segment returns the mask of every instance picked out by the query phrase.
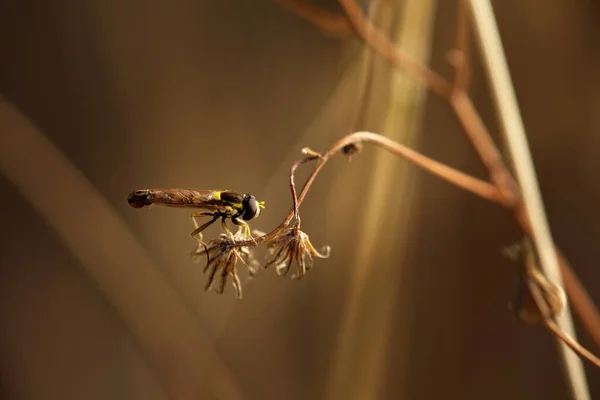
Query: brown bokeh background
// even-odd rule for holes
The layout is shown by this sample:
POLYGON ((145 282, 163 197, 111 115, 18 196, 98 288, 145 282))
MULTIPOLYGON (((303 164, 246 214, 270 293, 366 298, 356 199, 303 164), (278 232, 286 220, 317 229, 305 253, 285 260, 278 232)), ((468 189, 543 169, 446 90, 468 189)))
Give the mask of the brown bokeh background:
MULTIPOLYGON (((268 270, 244 285, 244 300, 238 301, 229 287, 224 296, 204 292, 201 266, 191 264, 188 211, 155 208, 151 211, 130 209, 124 199, 131 190, 149 187, 226 188, 253 193, 267 202, 267 210, 252 226, 265 231, 278 223, 291 206, 286 179, 288 167, 304 145, 320 150, 353 129, 376 129, 369 126, 353 126, 352 58, 358 53, 357 43, 328 36, 270 1, 219 1, 197 0, 150 1, 0 0, 0 92, 42 130, 95 187, 136 236, 169 287, 173 287, 206 340, 195 355, 206 374, 195 376, 202 398, 309 399, 331 396, 330 375, 348 293, 348 266, 359 242, 352 221, 365 212, 361 201, 369 164, 379 151, 369 148, 349 164, 337 159, 319 178, 303 207, 303 226, 316 246, 332 245, 331 259, 318 261, 305 280, 291 281, 268 270), (220 368, 211 367, 218 357, 220 368)), ((568 397, 552 338, 542 329, 519 325, 506 308, 515 284, 510 264, 499 251, 519 239, 517 227, 506 212, 415 168, 409 169, 419 183, 411 201, 409 246, 391 253, 383 265, 364 265, 373 277, 397 266, 402 271, 388 305, 390 323, 376 386, 368 398, 445 399, 562 399, 568 397)), ((158 369, 123 319, 123 315, 56 232, 10 179, 1 175, 0 320, 1 399, 169 399, 161 371, 183 369, 178 363, 158 369)), ((568 2, 527 0, 494 2, 554 235, 594 299, 600 299, 597 271, 600 191, 597 182, 600 116, 599 8, 591 1, 568 2)), ((486 175, 446 104, 431 96, 424 113, 417 147, 425 154, 481 177, 486 175)), ((440 1, 433 40, 432 66, 448 75, 443 52, 452 45, 455 2, 440 1)), ((484 76, 476 64, 471 93, 493 132, 497 131, 484 76)), ((366 347, 357 349, 357 370, 372 338, 369 318, 357 322, 366 347)), ((90 211, 67 221, 93 231, 100 218, 90 211)), ((600 372, 587 368, 592 397, 600 396, 600 372)), ((366 303, 378 290, 368 284, 361 297, 366 303)), ((33 157, 29 168, 44 169, 45 159, 33 157)), ((378 207, 404 207, 383 197, 378 207)), ((148 318, 155 316, 148 304, 138 304, 148 318)), ((21 132, 3 129, 0 135, 17 137, 21 132)), ((181 333, 166 326, 166 333, 177 339, 181 333)), ((578 329, 583 343, 592 346, 582 329, 578 329)), ((342 384, 363 394, 351 380, 342 384)), ((56 176, 55 191, 61 191, 61 176, 56 176)), ((336 11, 334 0, 321 3, 336 11)), ((120 271, 131 282, 139 277, 120 271)))

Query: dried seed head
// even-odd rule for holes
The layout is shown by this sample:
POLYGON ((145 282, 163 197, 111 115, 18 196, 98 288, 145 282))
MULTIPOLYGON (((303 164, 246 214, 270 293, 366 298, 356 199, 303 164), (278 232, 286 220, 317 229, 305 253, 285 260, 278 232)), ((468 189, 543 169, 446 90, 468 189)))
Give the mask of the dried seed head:
POLYGON ((563 311, 565 304, 565 295, 564 291, 554 284, 551 283, 544 278, 541 281, 536 278, 531 282, 520 281, 515 299, 510 305, 510 307, 518 319, 526 323, 531 324, 539 323, 547 319, 552 319, 558 316, 563 311), (539 292, 539 299, 542 304, 538 305, 532 290, 539 292))
POLYGON ((352 143, 347 145, 342 148, 341 152, 348 157, 348 161, 351 161, 352 157, 362 151, 363 147, 363 143, 352 143))
POLYGON ((270 261, 266 262, 265 269, 271 265, 275 265, 278 275, 286 275, 289 271, 292 263, 295 262, 297 267, 296 272, 292 277, 294 279, 301 279, 308 269, 312 268, 314 257, 323 258, 328 258, 330 254, 330 250, 329 246, 325 246, 319 253, 310 242, 308 235, 301 231, 296 226, 285 230, 268 243, 269 248, 268 252, 271 257, 270 261))
POLYGON ((532 324, 553 319, 562 313, 565 307, 566 301, 566 295, 563 289, 547 279, 539 268, 536 254, 530 239, 526 238, 525 240, 509 247, 504 250, 504 255, 510 259, 516 262, 519 279, 517 294, 514 301, 510 304, 510 308, 521 321, 532 324))
POLYGON ((218 238, 212 240, 206 245, 199 243, 197 248, 192 252, 193 262, 200 263, 204 258, 206 262, 203 272, 209 274, 205 289, 207 291, 214 287, 213 286, 216 275, 220 272, 220 283, 215 287, 216 293, 223 294, 228 279, 230 276, 238 298, 242 299, 242 292, 241 283, 236 268, 238 260, 247 268, 251 277, 255 274, 258 261, 254 259, 253 251, 248 247, 235 247, 235 240, 245 239, 244 234, 239 231, 234 235, 221 234, 218 238))

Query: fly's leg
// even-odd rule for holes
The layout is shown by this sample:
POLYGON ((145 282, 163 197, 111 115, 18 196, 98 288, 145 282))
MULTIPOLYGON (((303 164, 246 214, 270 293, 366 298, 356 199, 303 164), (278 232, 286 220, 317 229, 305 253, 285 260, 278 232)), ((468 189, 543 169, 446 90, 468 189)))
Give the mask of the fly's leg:
POLYGON ((230 238, 232 241, 236 241, 235 240, 234 236, 228 227, 226 223, 226 217, 223 217, 221 221, 222 228, 223 228, 226 233, 230 238))
POLYGON ((254 238, 251 233, 251 231, 249 225, 244 221, 237 218, 233 218, 232 220, 234 224, 235 224, 242 227, 246 236, 250 238, 254 243, 256 246, 257 244, 254 238))
MULTIPOLYGON (((251 266, 244 259, 242 255, 244 254, 249 255, 248 250, 240 248, 235 254, 238 260, 246 267, 250 274, 249 278, 251 278, 255 275, 256 271, 253 266, 251 266)), ((250 229, 248 224, 243 221, 236 218, 232 218, 233 223, 243 229, 244 235, 243 239, 249 236, 254 242, 256 246, 257 244, 254 239, 251 234, 250 229)), ((225 223, 225 219, 223 219, 222 223, 225 230, 227 230, 232 240, 234 237, 229 230, 225 223)), ((239 287, 239 279, 236 274, 233 274, 233 279, 238 281, 233 285, 239 287)), ((235 235, 239 234, 239 230, 237 234, 235 235)))
POLYGON ((204 244, 202 237, 202 231, 204 230, 218 219, 218 216, 216 216, 211 212, 199 212, 191 214, 192 221, 194 225, 195 229, 191 234, 192 238, 193 238, 201 244, 204 244), (213 216, 212 220, 206 223, 201 226, 198 223, 196 218, 203 217, 205 216, 213 216))
POLYGON ((195 228, 191 235, 198 243, 199 246, 203 246, 207 259, 207 267, 210 263, 210 258, 208 248, 204 242, 202 238, 202 231, 215 222, 218 218, 218 216, 214 216, 214 214, 206 212, 200 212, 194 213, 191 216, 195 228), (209 221, 200 226, 195 218, 203 216, 213 216, 212 220, 209 221))

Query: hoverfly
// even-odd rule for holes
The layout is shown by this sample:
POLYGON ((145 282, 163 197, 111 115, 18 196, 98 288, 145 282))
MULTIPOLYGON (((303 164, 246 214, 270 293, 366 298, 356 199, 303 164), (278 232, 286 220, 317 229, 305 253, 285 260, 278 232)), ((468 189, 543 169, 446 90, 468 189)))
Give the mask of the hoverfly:
POLYGON ((200 208, 208 211, 192 213, 191 217, 195 227, 191 236, 202 243, 202 232, 220 218, 223 229, 231 235, 226 223, 226 219, 231 219, 234 224, 243 228, 246 235, 252 238, 249 226, 247 222, 258 217, 265 206, 263 201, 257 201, 253 195, 224 190, 201 190, 197 191, 184 189, 145 189, 133 191, 128 197, 128 202, 131 207, 136 208, 148 207, 154 204, 164 206, 184 208, 200 208), (196 218, 208 216, 213 218, 202 225, 198 224, 196 218))

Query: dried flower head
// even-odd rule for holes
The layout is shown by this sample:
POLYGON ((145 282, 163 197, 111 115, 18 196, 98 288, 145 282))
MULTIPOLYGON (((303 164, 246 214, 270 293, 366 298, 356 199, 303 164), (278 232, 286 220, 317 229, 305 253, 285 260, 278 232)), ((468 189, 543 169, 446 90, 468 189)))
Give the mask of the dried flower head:
POLYGON ((515 300, 509 305, 519 320, 529 324, 536 324, 544 321, 548 319, 552 319, 559 315, 563 311, 565 304, 565 294, 559 287, 549 281, 542 275, 538 271, 530 281, 520 280, 515 300))
POLYGON ((363 144, 358 142, 356 143, 351 143, 347 145, 342 148, 341 152, 348 157, 348 161, 351 161, 352 157, 357 154, 361 152, 363 148, 363 144))
POLYGON ((268 243, 269 247, 268 253, 272 257, 265 266, 265 269, 271 265, 275 265, 278 275, 286 275, 289 271, 292 263, 295 262, 297 267, 296 273, 291 277, 294 279, 299 279, 312 267, 314 257, 323 258, 328 258, 330 254, 330 247, 326 246, 322 249, 322 253, 317 251, 310 242, 308 235, 303 232, 296 226, 283 230, 281 233, 268 243))
POLYGON ((242 295, 241 283, 236 268, 238 260, 247 268, 251 277, 255 274, 258 262, 254 257, 252 249, 248 247, 239 247, 235 246, 235 240, 246 239, 245 233, 240 229, 235 235, 221 234, 218 238, 210 240, 208 244, 199 243, 197 248, 192 252, 193 262, 198 264, 205 258, 206 264, 203 270, 204 273, 209 272, 209 276, 205 288, 206 291, 210 290, 213 286, 216 275, 220 271, 220 280, 219 284, 215 289, 219 295, 223 293, 229 277, 231 277, 234 288, 236 292, 236 296, 241 299, 242 295))

